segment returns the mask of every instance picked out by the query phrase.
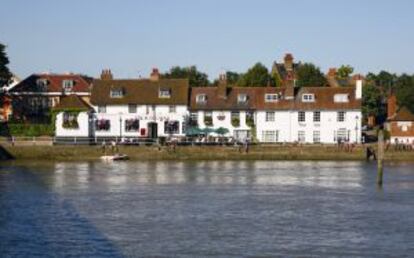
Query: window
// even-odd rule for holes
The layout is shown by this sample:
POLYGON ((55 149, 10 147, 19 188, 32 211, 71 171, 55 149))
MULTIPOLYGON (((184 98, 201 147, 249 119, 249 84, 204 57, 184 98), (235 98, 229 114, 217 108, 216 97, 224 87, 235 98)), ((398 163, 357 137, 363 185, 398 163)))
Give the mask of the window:
POLYGON ((125 131, 128 132, 135 132, 139 131, 139 120, 137 119, 129 119, 125 120, 125 131))
POLYGON ((277 102, 279 99, 279 95, 277 94, 265 94, 265 102, 277 102))
POLYGON ((111 89, 110 93, 110 97, 113 98, 122 98, 124 95, 123 89, 111 89))
POLYGON ((159 98, 170 98, 171 96, 171 89, 159 89, 159 98))
POLYGON ((349 138, 349 130, 348 132, 346 128, 340 128, 340 129, 334 132, 334 141, 337 142, 343 142, 348 140, 349 138))
POLYGON ((275 121, 275 112, 269 111, 267 111, 265 117, 265 121, 267 122, 271 122, 275 121))
POLYGON ((196 103, 201 104, 203 104, 207 102, 207 98, 206 94, 198 94, 196 97, 196 103))
POLYGON ((302 94, 302 102, 314 102, 315 100, 315 95, 313 94, 302 94))
POLYGON ((305 143, 306 140, 305 135, 305 131, 298 131, 298 142, 301 143, 305 143))
POLYGON ((170 105, 169 108, 169 113, 176 113, 176 106, 172 105, 170 105))
POLYGON ((77 119, 77 113, 65 112, 63 114, 63 120, 62 127, 68 129, 75 129, 79 128, 79 125, 77 119))
POLYGON ((321 120, 321 115, 320 111, 314 111, 313 114, 313 121, 316 122, 320 122, 321 120))
POLYGON ((104 119, 99 119, 95 121, 95 127, 96 131, 109 131, 110 129, 110 120, 104 119))
POLYGON ((241 126, 240 125, 240 112, 236 111, 232 111, 231 114, 231 120, 232 126, 237 127, 241 126))
POLYGON ((106 106, 98 106, 98 113, 106 113, 106 106))
POLYGON ((129 104, 128 107, 128 112, 131 113, 137 113, 137 105, 135 104, 129 104))
POLYGON ((316 143, 320 143, 320 131, 313 131, 313 142, 316 143))
POLYGON ((36 82, 36 84, 38 88, 39 91, 47 91, 47 89, 48 81, 45 79, 38 79, 36 82))
POLYGON ((239 94, 238 97, 238 104, 242 104, 247 103, 248 98, 247 94, 239 94))
POLYGON ((247 126, 252 127, 254 127, 255 124, 254 119, 254 112, 250 111, 247 111, 246 114, 245 122, 247 126))
POLYGON ((343 111, 339 111, 337 114, 337 121, 340 122, 344 122, 345 120, 345 114, 347 114, 343 111))
POLYGON ((189 124, 192 126, 198 126, 198 112, 191 112, 190 115, 190 119, 189 124))
POLYGON ((211 126, 213 125, 212 116, 212 112, 205 112, 204 115, 204 122, 206 126, 211 126))
POLYGON ((298 114, 298 122, 305 122, 306 120, 305 112, 303 111, 299 111, 298 114))
POLYGON ((167 134, 178 134, 179 132, 179 121, 165 121, 164 126, 164 133, 167 134))
POLYGON ((71 92, 73 88, 74 83, 73 80, 63 80, 62 83, 62 87, 65 93, 66 92, 71 92))
POLYGON ((268 130, 264 130, 266 131, 262 131, 262 141, 265 142, 277 142, 278 140, 278 131, 268 130))
POLYGON ((349 102, 349 95, 347 94, 335 94, 334 97, 334 102, 345 103, 345 102, 349 102))

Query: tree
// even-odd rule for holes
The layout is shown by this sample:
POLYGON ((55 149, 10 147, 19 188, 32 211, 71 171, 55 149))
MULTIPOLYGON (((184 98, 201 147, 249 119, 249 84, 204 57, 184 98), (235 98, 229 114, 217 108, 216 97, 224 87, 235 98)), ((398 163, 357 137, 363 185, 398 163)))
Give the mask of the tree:
POLYGON ((238 85, 241 86, 249 86, 258 87, 270 85, 268 84, 274 85, 274 82, 270 75, 268 70, 264 65, 259 62, 252 66, 254 67, 249 68, 247 72, 241 75, 240 80, 239 78, 238 85))
POLYGON ((410 76, 406 74, 403 74, 397 78, 395 85, 395 92, 397 99, 398 105, 400 106, 404 106, 411 110, 414 114, 414 75, 410 76))
POLYGON ((11 79, 12 75, 7 65, 9 64, 9 60, 5 51, 6 46, 0 43, 0 87, 9 83, 11 79))
POLYGON ((189 83, 190 87, 194 87, 207 86, 210 84, 207 74, 202 72, 198 71, 196 66, 183 67, 177 66, 173 66, 169 71, 169 72, 162 74, 161 77, 166 78, 185 79, 189 79, 189 83))
POLYGON ((371 83, 367 83, 363 88, 362 99, 362 112, 364 117, 366 118, 370 115, 373 115, 378 118, 384 118, 385 116, 385 110, 383 104, 382 106, 382 101, 383 97, 381 91, 375 84, 371 83))
POLYGON ((236 72, 228 71, 226 73, 226 77, 228 85, 236 85, 239 80, 241 76, 242 75, 236 72))
POLYGON ((354 68, 349 65, 343 65, 339 67, 337 71, 337 78, 340 80, 344 80, 348 79, 351 74, 353 73, 354 69, 354 68))
POLYGON ((375 84, 382 89, 384 93, 388 93, 389 92, 394 88, 395 82, 397 80, 397 76, 396 74, 392 74, 386 71, 380 71, 375 77, 375 84))
POLYGON ((318 87, 325 86, 327 85, 327 81, 324 75, 320 70, 318 66, 317 68, 314 64, 310 63, 305 63, 301 65, 297 69, 296 73, 297 79, 296 86, 301 87, 318 87))

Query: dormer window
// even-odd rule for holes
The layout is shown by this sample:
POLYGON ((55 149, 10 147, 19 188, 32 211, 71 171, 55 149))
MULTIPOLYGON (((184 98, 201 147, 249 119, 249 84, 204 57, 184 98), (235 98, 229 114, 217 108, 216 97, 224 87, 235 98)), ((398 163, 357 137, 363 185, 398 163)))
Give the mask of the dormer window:
POLYGON ((201 104, 203 104, 207 102, 207 95, 205 94, 198 94, 196 97, 196 103, 201 104))
POLYGON ((36 82, 36 84, 39 90, 42 91, 47 91, 47 87, 48 83, 47 79, 38 79, 36 82))
POLYGON ((62 83, 62 87, 64 92, 71 92, 73 88, 74 82, 73 80, 63 80, 62 83))
POLYGON ((248 98, 247 94, 238 94, 238 96, 237 100, 239 104, 243 104, 247 103, 248 99, 248 98))
POLYGON ((302 94, 302 102, 314 102, 315 100, 315 95, 313 94, 302 94))
POLYGON ((170 98, 171 96, 171 90, 169 89, 159 89, 159 98, 170 98))
POLYGON ((335 94, 334 97, 334 102, 339 103, 345 103, 349 102, 349 95, 347 94, 335 94))
POLYGON ((110 97, 113 98, 122 98, 124 96, 124 92, 123 89, 111 89, 110 93, 110 97))
POLYGON ((277 94, 265 94, 265 102, 277 102, 279 99, 279 95, 277 94))

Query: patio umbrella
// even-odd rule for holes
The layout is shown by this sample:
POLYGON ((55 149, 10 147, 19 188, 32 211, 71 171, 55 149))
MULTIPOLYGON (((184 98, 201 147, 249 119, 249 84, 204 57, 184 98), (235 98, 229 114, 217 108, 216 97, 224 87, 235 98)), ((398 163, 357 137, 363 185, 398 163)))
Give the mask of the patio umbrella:
POLYGON ((192 136, 201 135, 199 134, 203 133, 201 129, 197 127, 189 127, 188 129, 187 127, 186 134, 188 136, 192 136))
POLYGON ((226 128, 222 127, 219 128, 214 131, 218 134, 223 136, 224 135, 228 133, 230 131, 226 128))
POLYGON ((214 129, 207 127, 203 129, 201 129, 201 132, 206 134, 207 135, 215 131, 214 129))

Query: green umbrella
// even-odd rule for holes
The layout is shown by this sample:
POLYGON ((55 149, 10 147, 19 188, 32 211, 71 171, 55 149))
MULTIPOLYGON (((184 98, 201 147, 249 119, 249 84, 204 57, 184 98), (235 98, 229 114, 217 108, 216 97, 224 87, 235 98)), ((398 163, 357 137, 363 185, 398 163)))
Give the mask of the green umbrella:
POLYGON ((223 136, 224 135, 230 132, 229 131, 227 128, 221 127, 217 129, 214 131, 218 134, 223 136))
POLYGON ((187 136, 191 136, 200 135, 202 132, 203 134, 202 130, 197 127, 189 127, 188 129, 187 127, 186 134, 187 136))
POLYGON ((210 133, 214 132, 215 130, 211 128, 207 127, 203 129, 201 129, 202 133, 205 133, 207 135, 210 133))

